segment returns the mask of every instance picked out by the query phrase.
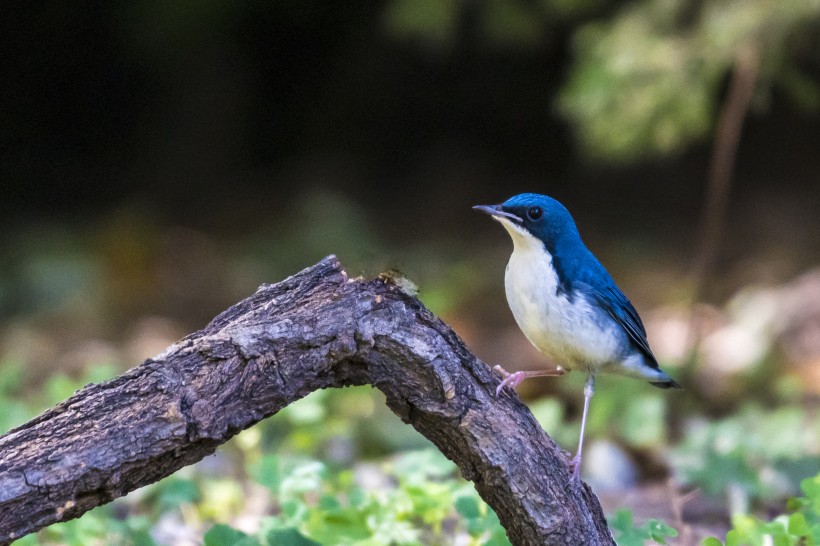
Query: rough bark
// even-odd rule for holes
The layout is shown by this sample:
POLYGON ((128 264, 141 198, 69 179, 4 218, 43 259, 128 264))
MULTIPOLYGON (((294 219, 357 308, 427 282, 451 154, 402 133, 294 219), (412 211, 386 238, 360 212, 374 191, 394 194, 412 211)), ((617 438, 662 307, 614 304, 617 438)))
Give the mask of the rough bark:
POLYGON ((566 456, 542 430, 516 395, 494 396, 499 380, 487 365, 472 355, 455 333, 414 298, 386 280, 349 279, 333 256, 281 282, 262 286, 255 294, 223 312, 203 329, 184 338, 155 357, 107 382, 87 386, 69 399, 0 438, 0 543, 5 543, 55 522, 76 518, 88 510, 162 478, 210 454, 227 439, 317 389, 369 384, 385 393, 388 405, 403 421, 415 427, 455 463, 499 517, 513 544, 614 544, 598 501, 586 485, 571 486, 566 456))

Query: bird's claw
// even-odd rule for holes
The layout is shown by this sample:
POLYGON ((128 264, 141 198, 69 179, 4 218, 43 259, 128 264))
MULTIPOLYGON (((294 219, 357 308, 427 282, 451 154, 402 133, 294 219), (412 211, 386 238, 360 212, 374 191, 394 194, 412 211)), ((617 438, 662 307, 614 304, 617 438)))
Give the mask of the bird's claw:
POLYGON ((526 378, 526 374, 521 371, 513 373, 512 374, 508 372, 502 367, 497 365, 492 368, 501 374, 504 378, 496 389, 496 396, 499 396, 501 391, 505 386, 509 386, 511 389, 515 390, 518 385, 526 378))
POLYGON ((527 371, 520 371, 512 373, 507 372, 501 365, 496 365, 492 368, 499 373, 504 378, 496 389, 496 396, 498 396, 504 387, 508 386, 514 390, 521 382, 530 377, 553 376, 561 376, 567 372, 561 366, 556 366, 555 369, 527 371))

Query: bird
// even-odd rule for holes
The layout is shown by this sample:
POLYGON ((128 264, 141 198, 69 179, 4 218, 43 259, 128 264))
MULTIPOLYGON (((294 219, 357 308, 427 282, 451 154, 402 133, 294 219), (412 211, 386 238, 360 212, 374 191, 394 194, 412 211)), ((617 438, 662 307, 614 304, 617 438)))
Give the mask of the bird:
POLYGON ((472 209, 488 214, 502 225, 512 238, 514 248, 505 270, 505 286, 506 298, 516 323, 533 346, 555 365, 554 369, 509 373, 500 366, 494 366, 504 378, 496 390, 497 396, 505 386, 515 389, 528 376, 563 375, 567 370, 585 372, 587 376, 579 442, 575 456, 570 461, 573 481, 579 484, 584 435, 590 401, 594 393, 596 373, 612 373, 646 380, 652 385, 665 389, 682 387, 660 368, 648 342, 645 328, 636 310, 601 263, 584 244, 571 213, 558 201, 548 196, 534 193, 521 193, 497 205, 477 205, 472 209))

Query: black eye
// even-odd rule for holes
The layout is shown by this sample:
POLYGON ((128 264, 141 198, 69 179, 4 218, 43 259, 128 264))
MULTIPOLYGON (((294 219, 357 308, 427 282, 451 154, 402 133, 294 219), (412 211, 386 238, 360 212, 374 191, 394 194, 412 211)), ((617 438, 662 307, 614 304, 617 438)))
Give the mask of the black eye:
POLYGON ((543 211, 541 207, 534 207, 528 208, 527 215, 530 220, 536 221, 540 219, 543 215, 543 211))

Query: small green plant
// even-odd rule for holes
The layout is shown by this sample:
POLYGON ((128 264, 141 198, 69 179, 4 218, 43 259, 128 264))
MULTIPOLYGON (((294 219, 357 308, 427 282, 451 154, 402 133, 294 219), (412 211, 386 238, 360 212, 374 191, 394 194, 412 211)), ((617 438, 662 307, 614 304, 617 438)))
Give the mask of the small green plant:
POLYGON ((810 411, 797 407, 784 407, 768 410, 751 403, 746 405, 735 415, 718 421, 694 420, 688 425, 683 442, 673 450, 671 463, 681 483, 695 485, 708 494, 721 495, 731 492, 727 497, 730 513, 748 513, 754 504, 759 501, 780 502, 797 492, 795 485, 802 479, 820 471, 820 458, 815 455, 820 447, 820 420, 810 411))
MULTIPOLYGON (((468 544, 498 546, 509 544, 495 514, 481 501, 472 487, 455 478, 455 466, 434 449, 406 453, 392 460, 380 469, 374 469, 373 477, 387 482, 381 486, 362 488, 350 470, 331 472, 325 464, 312 460, 284 459, 274 455, 266 455, 250 468, 255 480, 269 489, 274 502, 273 515, 263 519, 258 536, 249 538, 232 533, 230 544, 332 544, 366 546, 389 544, 412 546, 433 543, 450 543, 458 535, 466 538, 468 544)), ((206 544, 209 533, 231 534, 221 526, 217 526, 206 534, 206 544)))
MULTIPOLYGON (((203 537, 203 542, 204 546, 260 546, 260 542, 255 538, 241 531, 224 524, 217 524, 210 529, 203 537)), ((290 541, 292 542, 282 542, 282 544, 294 545, 303 543, 290 541)), ((306 542, 303 544, 310 544, 310 542, 306 542)))
POLYGON ((619 546, 645 546, 647 540, 651 540, 660 545, 667 545, 665 538, 673 538, 678 535, 677 530, 669 526, 662 521, 656 519, 652 519, 640 526, 634 525, 631 511, 626 509, 621 509, 614 514, 610 519, 609 523, 616 541, 619 546))
POLYGON ((814 546, 820 544, 820 474, 813 477, 802 480, 801 487, 804 496, 792 499, 787 503, 787 513, 777 517, 770 521, 764 521, 750 515, 740 514, 733 517, 733 527, 727 534, 725 542, 721 542, 717 537, 709 537, 703 541, 702 546, 814 546))

